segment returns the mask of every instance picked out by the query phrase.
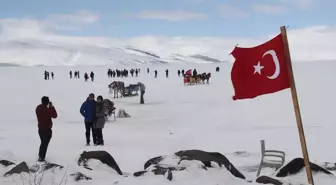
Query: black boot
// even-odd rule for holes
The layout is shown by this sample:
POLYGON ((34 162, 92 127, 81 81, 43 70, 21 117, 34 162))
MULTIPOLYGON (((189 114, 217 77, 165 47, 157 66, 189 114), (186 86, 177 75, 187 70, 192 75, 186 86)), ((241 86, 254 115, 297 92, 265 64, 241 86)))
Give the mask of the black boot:
POLYGON ((104 141, 100 139, 98 140, 96 145, 104 145, 104 141))

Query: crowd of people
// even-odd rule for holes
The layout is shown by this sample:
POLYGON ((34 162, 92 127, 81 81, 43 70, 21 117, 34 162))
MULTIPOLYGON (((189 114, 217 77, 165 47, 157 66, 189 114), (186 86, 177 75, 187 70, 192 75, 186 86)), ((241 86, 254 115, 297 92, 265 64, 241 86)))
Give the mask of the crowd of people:
MULTIPOLYGON (((129 69, 131 70, 123 69, 119 69, 111 70, 113 69, 108 69, 107 74, 108 78, 116 78, 114 77, 120 78, 118 77, 124 78, 125 76, 125 78, 129 76, 130 73, 131 77, 138 77, 140 73, 140 69, 136 68, 137 69, 129 69)), ((94 81, 95 74, 92 70, 90 73, 85 72, 84 75, 84 80, 87 81, 90 79, 92 80, 90 81, 94 81)), ((80 77, 80 71, 69 71, 69 73, 70 79, 74 78, 75 79, 79 79, 80 77)), ((54 73, 52 72, 45 71, 44 74, 44 78, 45 80, 49 80, 50 79, 50 75, 51 73, 51 78, 54 79, 54 73)), ((183 76, 181 77, 185 76, 185 71, 183 68, 182 70, 178 69, 177 71, 177 75, 180 77, 183 76)), ((170 77, 169 76, 169 70, 167 69, 166 68, 165 73, 166 78, 170 77)), ((158 76, 158 71, 156 70, 154 70, 154 78, 157 78, 158 76)), ((193 71, 193 75, 197 75, 197 72, 195 68, 193 71)), ((147 67, 147 71, 148 75, 150 73, 150 69, 148 68, 147 67)), ((219 72, 219 67, 216 67, 216 72, 219 72)))
POLYGON ((135 74, 135 78, 136 76, 137 78, 140 73, 140 69, 131 69, 129 70, 125 69, 119 70, 121 69, 111 70, 113 69, 108 69, 108 73, 107 71, 108 78, 123 77, 121 78, 126 77, 128 77, 129 72, 133 78, 135 74))
MULTIPOLYGON (((94 145, 96 146, 100 145, 104 145, 103 133, 103 129, 105 125, 107 113, 103 100, 103 98, 100 94, 95 101, 95 95, 91 92, 88 97, 82 104, 80 108, 80 114, 84 117, 85 128, 86 144, 88 147, 91 143, 91 134, 92 136, 92 140, 94 145)), ((38 155, 39 155, 38 161, 41 162, 45 161, 47 151, 52 135, 53 119, 57 118, 58 115, 56 110, 48 96, 43 96, 41 100, 41 104, 36 107, 36 113, 38 124, 38 132, 41 142, 38 155)))
MULTIPOLYGON (((91 134, 92 136, 92 141, 95 146, 104 145, 103 129, 106 121, 106 108, 104 105, 104 99, 100 94, 95 101, 95 94, 90 93, 86 100, 82 104, 80 108, 80 114, 84 117, 86 144, 89 147, 91 143, 91 134)), ((50 141, 52 137, 52 129, 53 123, 52 119, 56 119, 58 116, 57 112, 55 108, 50 100, 46 95, 41 98, 41 103, 36 108, 36 114, 38 125, 38 132, 41 142, 38 155, 39 155, 38 161, 41 162, 45 161, 47 151, 50 141)), ((109 69, 107 74, 109 78, 120 77, 128 77, 128 70, 117 70, 119 69, 113 70, 109 69)), ((144 96, 146 88, 144 84, 140 82, 138 82, 139 87, 141 95, 140 96, 140 104, 144 104, 144 96)), ((69 71, 70 79, 75 78, 80 79, 80 71, 69 71)), ((131 69, 130 73, 132 77, 135 75, 137 78, 140 73, 140 69, 131 69)), ((83 74, 86 82, 90 77, 92 82, 94 79, 94 74, 91 70, 90 76, 86 73, 83 74)), ((176 71, 178 76, 186 76, 184 69, 176 71)), ((44 71, 45 80, 49 80, 50 73, 48 71, 44 71)), ((167 68, 165 71, 167 79, 169 76, 169 71, 167 68)), ((158 73, 156 69, 154 72, 155 78, 157 78, 158 73)), ((193 71, 193 75, 197 74, 196 68, 193 71)), ((51 74, 52 79, 54 78, 54 74, 52 71, 51 74)), ((147 73, 150 73, 150 69, 147 67, 147 73)), ((215 71, 219 72, 219 67, 217 67, 215 71)))

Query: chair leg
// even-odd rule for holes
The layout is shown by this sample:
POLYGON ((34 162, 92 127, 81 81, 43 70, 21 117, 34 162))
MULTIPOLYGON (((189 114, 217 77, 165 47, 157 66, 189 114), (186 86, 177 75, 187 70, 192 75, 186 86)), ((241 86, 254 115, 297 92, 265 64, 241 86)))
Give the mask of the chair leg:
POLYGON ((257 176, 257 178, 260 174, 261 170, 263 166, 262 160, 261 162, 258 169, 257 176))

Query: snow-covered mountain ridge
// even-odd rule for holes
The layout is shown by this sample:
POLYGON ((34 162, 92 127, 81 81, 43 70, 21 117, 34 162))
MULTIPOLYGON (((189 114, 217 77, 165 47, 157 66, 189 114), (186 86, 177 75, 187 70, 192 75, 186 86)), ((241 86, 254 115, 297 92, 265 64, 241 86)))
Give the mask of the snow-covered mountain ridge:
POLYGON ((0 63, 5 64, 28 66, 45 65, 49 66, 74 65, 119 65, 123 64, 127 65, 140 64, 175 63, 210 63, 225 62, 224 60, 218 59, 208 56, 196 53, 192 55, 184 55, 177 53, 162 52, 160 53, 141 49, 127 45, 119 44, 112 44, 108 45, 96 43, 70 42, 64 41, 45 41, 30 39, 10 40, 4 42, 0 42, 0 63))

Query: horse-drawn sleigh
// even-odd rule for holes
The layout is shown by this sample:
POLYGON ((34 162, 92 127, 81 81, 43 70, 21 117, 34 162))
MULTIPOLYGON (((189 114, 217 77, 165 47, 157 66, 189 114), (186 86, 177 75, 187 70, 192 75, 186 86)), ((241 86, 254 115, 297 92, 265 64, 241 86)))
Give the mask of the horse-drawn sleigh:
POLYGON ((209 79, 211 78, 211 73, 205 73, 193 75, 191 73, 191 69, 187 71, 184 76, 184 85, 188 85, 201 84, 209 83, 209 79))

